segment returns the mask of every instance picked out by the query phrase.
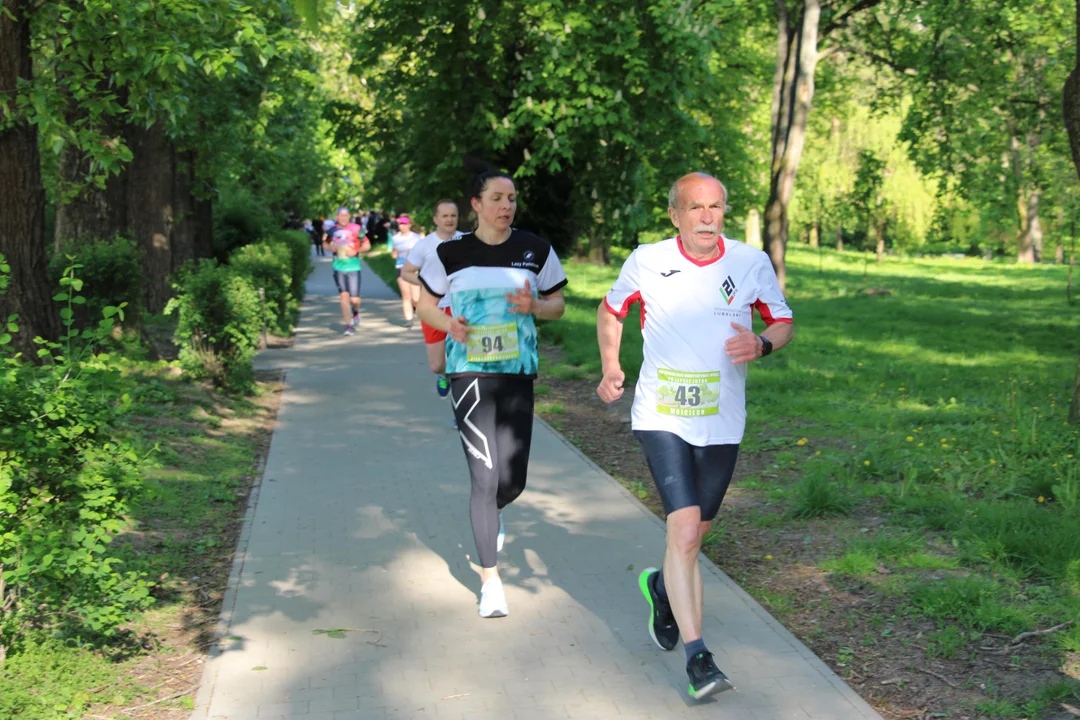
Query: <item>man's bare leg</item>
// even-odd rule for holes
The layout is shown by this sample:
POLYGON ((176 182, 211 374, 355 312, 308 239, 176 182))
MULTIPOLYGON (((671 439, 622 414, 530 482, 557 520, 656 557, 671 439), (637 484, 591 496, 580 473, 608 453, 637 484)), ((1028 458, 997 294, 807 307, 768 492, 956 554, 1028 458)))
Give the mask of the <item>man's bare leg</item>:
POLYGON ((701 639, 702 623, 702 581, 698 559, 702 536, 701 531, 700 508, 694 506, 673 511, 667 518, 667 545, 663 568, 664 586, 684 644, 701 639))

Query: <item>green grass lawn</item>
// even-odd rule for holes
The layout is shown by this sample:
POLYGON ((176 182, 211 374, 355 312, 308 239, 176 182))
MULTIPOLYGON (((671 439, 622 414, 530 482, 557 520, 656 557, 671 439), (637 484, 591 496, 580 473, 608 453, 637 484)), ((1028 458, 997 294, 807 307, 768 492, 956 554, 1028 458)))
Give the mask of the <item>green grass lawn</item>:
MULTIPOLYGON (((885 592, 906 598, 911 613, 976 632, 1012 634, 1076 619, 1080 606, 1080 431, 1066 422, 1080 339, 1080 308, 1066 302, 1066 267, 1004 265, 972 259, 887 259, 879 265, 863 255, 792 246, 788 253, 789 301, 795 316, 795 341, 778 354, 753 364, 748 382, 749 421, 743 450, 769 452, 776 476, 739 478, 740 487, 760 489, 783 509, 782 523, 832 515, 882 514, 888 520, 883 529, 863 534, 822 565, 830 573, 879 582, 885 592), (894 570, 884 580, 874 572, 884 562, 894 570)), ((567 312, 562 321, 544 324, 541 336, 563 347, 564 363, 541 368, 541 375, 600 378, 595 331, 596 305, 615 279, 625 251, 611 267, 568 263, 567 312)), ((635 379, 642 357, 637 308, 626 321, 621 358, 629 380, 635 379)), ((1080 653, 1080 623, 1045 640, 1066 652, 1080 653)))

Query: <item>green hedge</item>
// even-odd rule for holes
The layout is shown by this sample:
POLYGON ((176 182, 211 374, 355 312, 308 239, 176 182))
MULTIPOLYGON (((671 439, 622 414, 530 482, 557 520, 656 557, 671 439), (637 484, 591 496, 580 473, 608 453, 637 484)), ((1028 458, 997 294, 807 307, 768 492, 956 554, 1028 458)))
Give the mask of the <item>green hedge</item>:
POLYGON ((142 272, 140 267, 138 250, 134 242, 123 238, 111 240, 75 241, 66 243, 52 258, 49 269, 50 279, 54 285, 58 284, 66 268, 73 264, 78 265, 77 274, 84 284, 82 294, 86 303, 76 310, 76 323, 81 327, 98 321, 106 307, 127 303, 129 309, 125 316, 127 326, 132 327, 138 325, 142 272))
POLYGON ((212 259, 206 259, 187 265, 175 275, 174 286, 177 295, 167 304, 166 313, 179 312, 179 318, 174 340, 181 347, 179 360, 184 371, 196 377, 209 377, 219 386, 238 392, 248 392, 253 386, 254 377, 252 362, 256 353, 263 323, 261 303, 256 289, 251 280, 232 267, 220 265, 212 259))
POLYGON ((292 294, 292 265, 289 248, 285 243, 264 241, 241 247, 230 256, 229 267, 241 276, 247 278, 258 291, 262 291, 266 314, 265 318, 267 327, 276 335, 290 335, 299 309, 299 302, 292 294))
POLYGON ((283 230, 272 235, 271 241, 286 245, 290 253, 291 265, 291 293, 298 303, 302 301, 305 294, 306 281, 313 270, 313 266, 311 257, 312 247, 311 237, 305 231, 283 230))
MULTIPOLYGON (((119 627, 151 602, 148 581, 138 573, 123 570, 119 559, 109 550, 111 540, 126 527, 131 505, 144 489, 136 450, 116 434, 116 426, 127 404, 119 362, 107 353, 98 352, 101 341, 110 336, 115 321, 124 319, 123 305, 107 307, 96 325, 76 330, 73 309, 84 304, 84 284, 70 265, 58 281, 63 333, 58 342, 42 342, 34 362, 10 351, 12 336, 19 331, 17 318, 8 319, 0 336, 0 354, 5 372, 0 373, 0 573, 0 645, 5 651, 18 646, 28 630, 41 629, 58 638, 73 638, 88 645, 119 632, 119 627)), ((0 256, 0 291, 6 284, 7 267, 0 256)))

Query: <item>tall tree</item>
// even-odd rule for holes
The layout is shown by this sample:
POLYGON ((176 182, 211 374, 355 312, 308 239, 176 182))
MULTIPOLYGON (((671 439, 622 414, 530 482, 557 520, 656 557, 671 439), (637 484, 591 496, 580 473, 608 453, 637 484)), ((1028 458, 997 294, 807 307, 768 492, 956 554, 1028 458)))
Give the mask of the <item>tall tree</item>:
POLYGON ((0 320, 17 313, 22 330, 15 339, 18 348, 32 355, 34 336, 53 338, 59 333, 59 326, 47 277, 47 254, 45 232, 45 194, 41 178, 41 163, 38 145, 38 129, 20 110, 30 102, 28 91, 33 79, 32 34, 31 17, 35 3, 25 0, 4 0, 0 10, 0 219, 0 252, 11 266, 11 281, 15 290, 0 297, 0 320))
POLYGON ((909 96, 901 138, 910 145, 912 156, 922 171, 939 177, 944 190, 969 200, 982 209, 986 226, 1010 227, 1018 261, 1030 263, 1037 260, 1042 250, 1044 210, 1048 194, 1061 179, 1058 158, 1065 153, 1065 137, 1052 109, 1073 51, 1068 40, 1069 17, 1058 0, 900 0, 895 13, 879 17, 860 34, 861 48, 885 65, 901 70, 901 95, 909 96))
POLYGON ((461 157, 475 154, 516 174, 523 199, 522 223, 543 231, 563 251, 580 244, 598 258, 613 237, 629 242, 661 211, 668 184, 690 169, 708 169, 725 177, 733 187, 750 184, 741 117, 733 111, 741 94, 737 72, 722 78, 712 73, 713 47, 723 47, 730 67, 753 65, 755 49, 746 49, 742 6, 707 1, 695 9, 674 0, 603 1, 588 6, 563 0, 492 2, 488 0, 453 0, 419 5, 411 0, 389 0, 371 5, 357 30, 365 36, 355 69, 371 91, 374 105, 349 132, 379 148, 375 175, 378 193, 395 205, 425 204, 441 193, 465 194, 461 157))
POLYGON ((788 214, 806 138, 807 122, 815 93, 815 74, 819 61, 835 52, 839 45, 818 49, 826 39, 844 29, 853 17, 880 4, 884 0, 860 0, 825 2, 818 0, 774 0, 777 29, 776 57, 771 118, 771 152, 769 194, 764 213, 763 246, 770 257, 782 287, 786 282, 785 258, 789 228, 788 214))

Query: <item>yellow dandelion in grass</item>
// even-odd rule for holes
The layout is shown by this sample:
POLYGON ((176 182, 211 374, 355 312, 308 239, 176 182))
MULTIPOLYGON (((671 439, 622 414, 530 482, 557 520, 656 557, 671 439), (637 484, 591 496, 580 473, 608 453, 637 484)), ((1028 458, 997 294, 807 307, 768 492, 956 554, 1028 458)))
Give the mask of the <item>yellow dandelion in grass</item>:
POLYGON ((947 443, 943 443, 941 446, 942 449, 947 449, 950 447, 947 443))
POLYGON ((906 439, 907 442, 913 442, 914 440, 913 436, 907 436, 906 439))
POLYGON ((857 362, 857 367, 862 367, 863 365, 863 363, 859 362, 858 364, 857 362))
POLYGON ((871 464, 869 460, 864 460, 864 466, 868 466, 871 464))
POLYGON ((1012 433, 1016 433, 1018 432, 1016 428, 1013 428, 1009 431, 1012 433))
POLYGON ((943 438, 940 439, 941 444, 942 443, 946 443, 948 440, 948 439, 943 437, 943 438))
POLYGON ((1067 454, 1066 458, 1071 459, 1073 458, 1073 454, 1067 454))
POLYGON ((996 464, 996 459, 990 459, 989 462, 992 465, 996 464))
POLYGON ((1037 498, 1037 502, 1039 503, 1043 503, 1046 501, 1045 500, 1044 496, 1040 496, 1037 498))
POLYGON ((814 455, 815 454, 817 456, 821 455, 821 451, 819 450, 820 451, 815 451, 814 455))
POLYGON ((936 473, 940 473, 940 468, 934 468, 934 472, 936 473))
POLYGON ((924 445, 925 444, 921 442, 919 443, 918 443, 917 447, 923 447, 924 445))
POLYGON ((992 431, 992 434, 996 436, 999 435, 1000 435, 1000 431, 996 430, 992 431))
POLYGON ((806 445, 808 441, 808 439, 804 437, 799 440, 798 440, 796 444, 800 446, 806 445))
POLYGON ((904 387, 899 387, 898 390, 900 392, 905 392, 906 388, 904 387))
POLYGON ((765 555, 765 557, 766 560, 772 560, 773 558, 774 557, 770 554, 765 555))
POLYGON ((1052 466, 1054 468, 1058 467, 1058 465, 1057 463, 1053 463, 1052 466))

